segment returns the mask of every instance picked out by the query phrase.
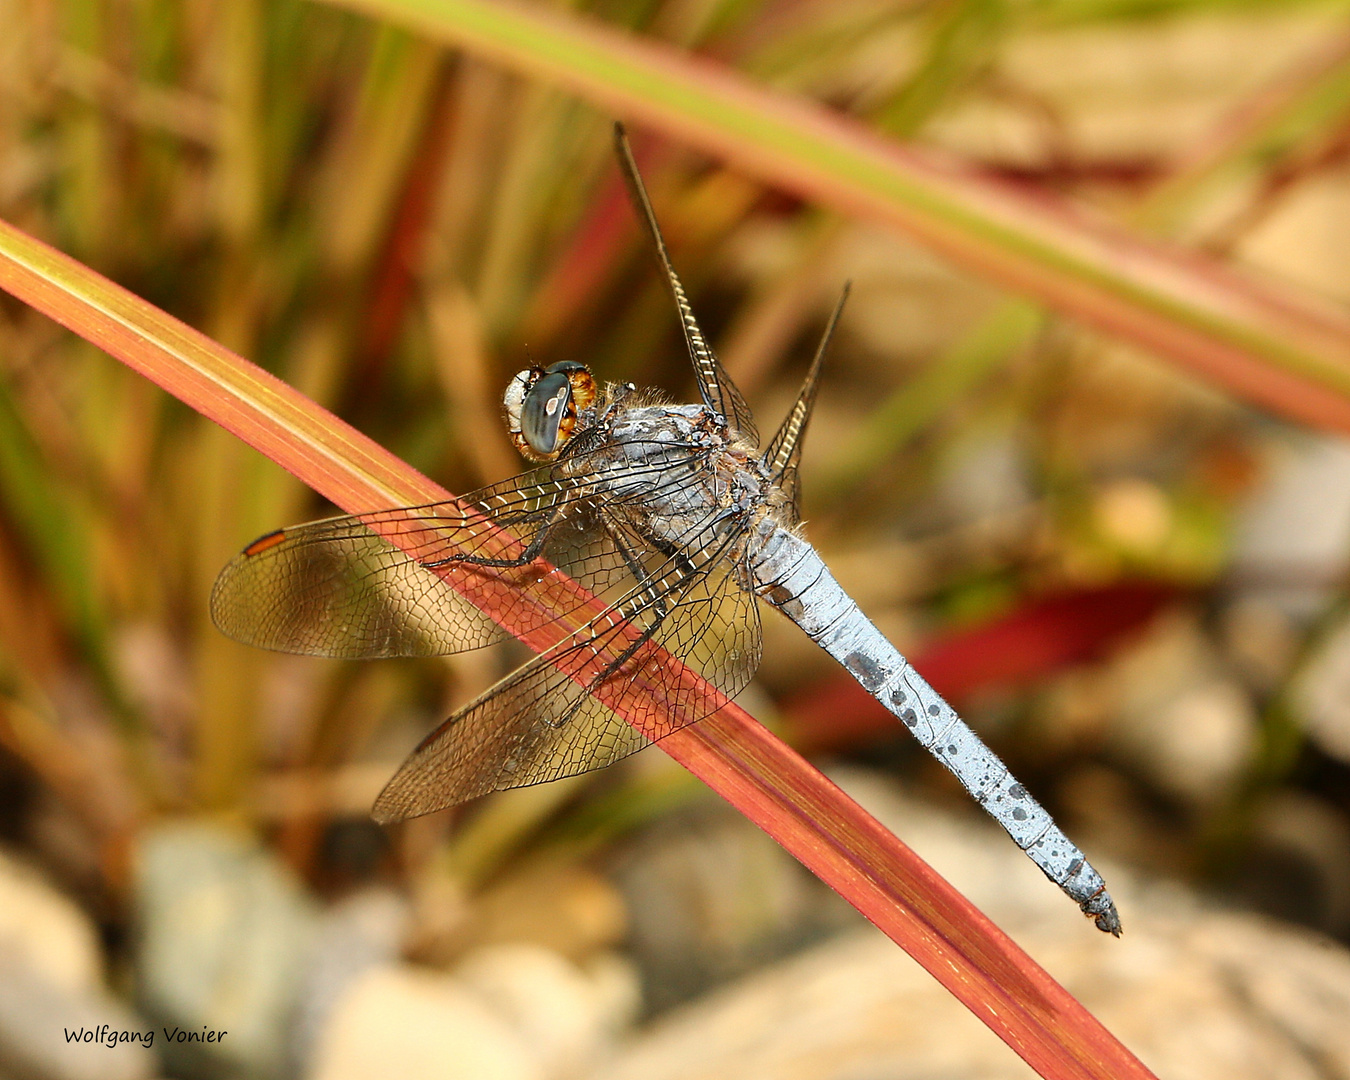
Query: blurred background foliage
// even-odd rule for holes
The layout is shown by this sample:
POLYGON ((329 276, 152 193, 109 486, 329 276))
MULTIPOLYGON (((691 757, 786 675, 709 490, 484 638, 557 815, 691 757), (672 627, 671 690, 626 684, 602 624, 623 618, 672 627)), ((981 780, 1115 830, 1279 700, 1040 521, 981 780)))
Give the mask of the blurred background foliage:
MULTIPOLYGON (((1344 440, 1294 429, 1146 356, 957 270, 902 238, 795 201, 641 129, 634 146, 696 311, 766 426, 778 423, 844 278, 856 283, 830 362, 803 468, 808 533, 864 608, 964 712, 1088 852, 1206 886, 1350 940, 1350 646, 1345 588, 1350 535, 1350 452, 1344 440)), ((10 0, 0 6, 0 214, 288 380, 456 492, 517 471, 498 418, 500 389, 519 367, 579 358, 605 377, 692 393, 672 308, 634 223, 612 158, 608 117, 562 92, 345 11, 298 0, 10 0)), ((649 1007, 661 1007, 847 918, 803 886, 765 886, 754 855, 732 857, 757 913, 698 954, 638 902, 659 888, 634 869, 674 822, 711 832, 707 794, 653 751, 612 770, 378 831, 363 815, 376 791, 418 737, 519 659, 511 649, 439 662, 350 665, 261 654, 220 638, 205 615, 213 575, 244 542, 279 525, 326 512, 295 480, 77 338, 10 301, 0 303, 0 832, 94 912, 118 966, 131 959, 136 912, 147 918, 145 837, 177 820, 212 821, 260 844, 325 904, 377 883, 413 898, 404 951, 443 964, 484 940, 543 942, 575 957, 636 940, 649 1007)), ((1225 0, 588 0, 560 5, 726 63, 773 87, 818 100, 1020 187, 1045 191, 1345 304, 1350 287, 1350 26, 1345 3, 1225 0)), ((929 798, 965 808, 950 779, 861 703, 809 641, 768 618, 764 669, 747 706, 805 749, 896 774, 929 798)))

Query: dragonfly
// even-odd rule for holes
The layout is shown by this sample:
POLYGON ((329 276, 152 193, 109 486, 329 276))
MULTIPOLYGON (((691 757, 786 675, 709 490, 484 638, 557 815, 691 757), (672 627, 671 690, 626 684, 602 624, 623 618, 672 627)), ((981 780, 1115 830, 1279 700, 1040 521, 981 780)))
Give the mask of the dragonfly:
POLYGON ((211 612, 218 629, 234 639, 271 650, 344 658, 444 655, 479 648, 514 634, 538 654, 455 712, 418 745, 379 795, 372 813, 384 823, 429 813, 499 790, 549 781, 604 767, 715 711, 746 687, 761 660, 760 602, 783 613, 834 658, 952 773, 1023 851, 1104 931, 1119 935, 1120 919, 1102 878, 1047 812, 859 609, 802 533, 798 467, 825 354, 849 291, 844 287, 790 414, 764 446, 742 395, 706 341, 674 267, 622 126, 615 125, 615 150, 637 215, 644 224, 673 298, 701 400, 682 405, 628 383, 599 384, 585 365, 571 360, 519 372, 504 392, 504 413, 511 440, 533 467, 515 477, 447 502, 339 517, 277 530, 251 543, 222 570, 211 593, 211 612))

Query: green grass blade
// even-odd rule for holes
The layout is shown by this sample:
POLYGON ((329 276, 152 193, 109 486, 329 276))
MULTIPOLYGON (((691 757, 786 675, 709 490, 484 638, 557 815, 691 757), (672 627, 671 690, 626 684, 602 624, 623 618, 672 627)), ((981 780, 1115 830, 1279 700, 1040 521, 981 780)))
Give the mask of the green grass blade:
POLYGON ((1263 281, 1257 281, 1202 257, 1139 237, 1060 203, 962 172, 944 160, 887 140, 858 123, 807 101, 764 89, 732 69, 552 8, 506 0, 340 0, 341 5, 393 21, 437 40, 456 45, 537 78, 559 83, 611 114, 653 125, 768 183, 855 216, 897 227, 983 278, 1139 344, 1192 370, 1253 403, 1304 423, 1350 432, 1350 320, 1339 310, 1263 281))

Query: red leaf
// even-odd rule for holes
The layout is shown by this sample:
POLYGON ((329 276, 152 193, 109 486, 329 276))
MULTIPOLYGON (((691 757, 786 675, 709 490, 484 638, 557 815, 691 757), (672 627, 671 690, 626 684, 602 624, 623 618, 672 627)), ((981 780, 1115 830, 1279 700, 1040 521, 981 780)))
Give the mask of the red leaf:
MULTIPOLYGON (((661 747, 756 823, 907 951, 1041 1074, 1048 1077, 1147 1077, 1151 1075, 1083 1006, 908 848, 801 758, 735 705, 727 704, 714 716, 663 739, 661 747)), ((81 265, 4 223, 0 223, 0 286, 80 334, 266 454, 336 504, 354 512, 447 499, 446 492, 281 381, 81 265)), ((617 697, 609 704, 621 711, 627 704, 617 697)), ((638 718, 649 702, 636 702, 638 718)))

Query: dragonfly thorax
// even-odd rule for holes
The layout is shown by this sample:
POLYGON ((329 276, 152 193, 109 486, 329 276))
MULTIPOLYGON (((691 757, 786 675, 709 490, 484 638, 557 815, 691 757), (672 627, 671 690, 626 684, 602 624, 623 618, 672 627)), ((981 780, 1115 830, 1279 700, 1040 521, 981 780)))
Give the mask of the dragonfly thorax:
POLYGON ((529 460, 543 462, 555 460, 579 428, 578 422, 593 406, 597 397, 596 384, 588 368, 574 361, 563 361, 544 368, 535 367, 519 372, 511 381, 504 396, 504 411, 508 429, 518 450, 529 460))
POLYGON ((656 405, 621 408, 609 423, 606 445, 592 454, 582 454, 576 464, 596 477, 609 503, 642 508, 648 532, 675 548, 688 545, 693 537, 706 544, 714 533, 742 529, 767 503, 771 488, 761 462, 736 441, 719 417, 703 405, 656 405))

